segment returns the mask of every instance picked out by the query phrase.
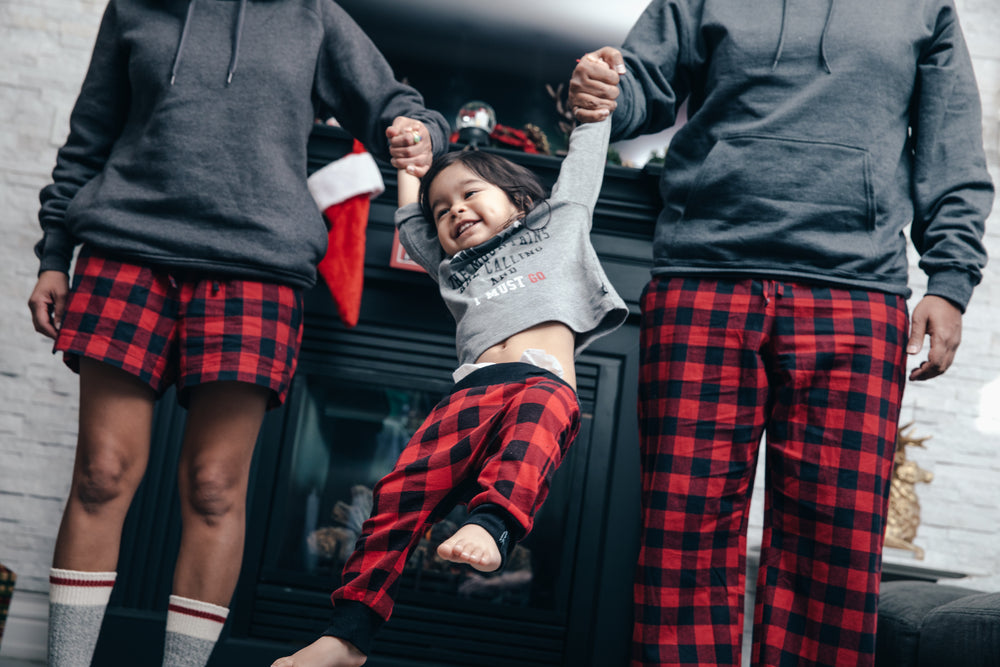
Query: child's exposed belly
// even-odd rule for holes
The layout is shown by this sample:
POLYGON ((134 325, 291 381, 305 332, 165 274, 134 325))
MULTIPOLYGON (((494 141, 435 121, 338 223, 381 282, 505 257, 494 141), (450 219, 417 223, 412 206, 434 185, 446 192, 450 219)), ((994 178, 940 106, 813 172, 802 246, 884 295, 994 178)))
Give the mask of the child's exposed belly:
POLYGON ((557 359, 564 370, 563 379, 575 389, 576 383, 574 361, 575 337, 573 331, 562 323, 549 321, 542 323, 513 335, 502 342, 487 349, 475 362, 506 363, 520 361, 525 350, 530 349, 543 350, 557 359))

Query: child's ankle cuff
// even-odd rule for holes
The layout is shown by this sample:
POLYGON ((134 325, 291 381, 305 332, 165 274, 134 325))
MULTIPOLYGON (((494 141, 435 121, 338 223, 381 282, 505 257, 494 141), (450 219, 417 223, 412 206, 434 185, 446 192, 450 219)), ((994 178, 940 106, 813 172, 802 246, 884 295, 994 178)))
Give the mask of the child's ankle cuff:
POLYGON ((348 641, 367 656, 370 652, 372 642, 375 635, 385 621, 367 606, 360 602, 349 600, 340 599, 336 600, 331 622, 322 635, 333 636, 348 641))
POLYGON ((497 568, 496 572, 502 571, 506 564, 508 556, 514 545, 520 538, 521 527, 505 509, 498 505, 487 503, 476 507, 470 511, 463 525, 474 524, 479 526, 486 530, 495 541, 501 556, 501 565, 497 568))

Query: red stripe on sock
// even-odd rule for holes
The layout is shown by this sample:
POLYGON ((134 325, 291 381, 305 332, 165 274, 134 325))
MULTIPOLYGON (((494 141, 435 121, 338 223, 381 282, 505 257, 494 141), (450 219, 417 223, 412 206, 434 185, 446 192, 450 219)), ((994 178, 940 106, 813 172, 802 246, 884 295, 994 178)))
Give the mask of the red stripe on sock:
POLYGON ((58 577, 50 577, 50 584, 91 588, 98 587, 114 587, 114 580, 95 581, 74 579, 58 577))
POLYGON ((222 624, 226 622, 226 617, 215 614, 191 609, 174 604, 168 604, 168 611, 179 613, 194 617, 210 620, 222 624))

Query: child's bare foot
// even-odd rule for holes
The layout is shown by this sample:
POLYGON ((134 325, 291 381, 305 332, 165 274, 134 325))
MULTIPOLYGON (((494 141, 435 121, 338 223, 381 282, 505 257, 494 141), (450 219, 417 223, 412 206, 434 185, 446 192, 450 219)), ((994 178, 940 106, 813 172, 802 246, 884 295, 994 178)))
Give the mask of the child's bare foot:
POLYGON ((361 667, 366 661, 366 656, 362 653, 351 643, 339 638, 330 636, 324 636, 292 655, 280 658, 272 663, 272 667, 361 667))
POLYGON ((453 562, 467 564, 482 572, 493 572, 501 566, 501 556, 496 543, 491 535, 481 526, 474 524, 465 524, 451 537, 439 545, 436 552, 441 558, 453 562))

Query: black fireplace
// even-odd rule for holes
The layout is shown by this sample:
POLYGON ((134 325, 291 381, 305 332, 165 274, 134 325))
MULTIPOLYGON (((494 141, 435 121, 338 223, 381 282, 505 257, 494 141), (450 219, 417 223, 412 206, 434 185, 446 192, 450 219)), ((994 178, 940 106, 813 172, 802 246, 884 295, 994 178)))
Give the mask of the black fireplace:
MULTIPOLYGON (((595 221, 593 240, 607 272, 633 312, 625 326, 597 342, 577 360, 578 389, 583 415, 581 432, 556 476, 533 532, 516 548, 504 573, 486 576, 439 560, 433 550, 463 516, 461 507, 423 538, 404 573, 394 614, 377 638, 368 663, 371 667, 462 666, 613 666, 626 664, 631 622, 631 584, 638 545, 638 462, 635 404, 638 344, 637 299, 648 274, 649 236, 656 209, 655 174, 609 166, 595 221)), ((368 231, 365 290, 360 325, 349 330, 340 323, 323 285, 307 293, 305 333, 299 368, 286 405, 267 415, 255 456, 248 505, 248 533, 243 568, 228 624, 210 665, 263 665, 313 640, 325 625, 331 606, 329 597, 369 508, 371 487, 389 468, 427 412, 449 389, 455 364, 454 324, 427 276, 391 267, 394 173, 384 165, 387 192, 373 203, 368 231)), ((169 397, 158 406, 150 468, 128 520, 116 586, 95 665, 157 664, 179 530, 174 474, 185 412, 169 397)), ((314 133, 310 156, 313 169, 347 152, 351 140, 338 129, 321 127, 314 133)), ((559 165, 558 157, 506 153, 552 183, 559 165)))

